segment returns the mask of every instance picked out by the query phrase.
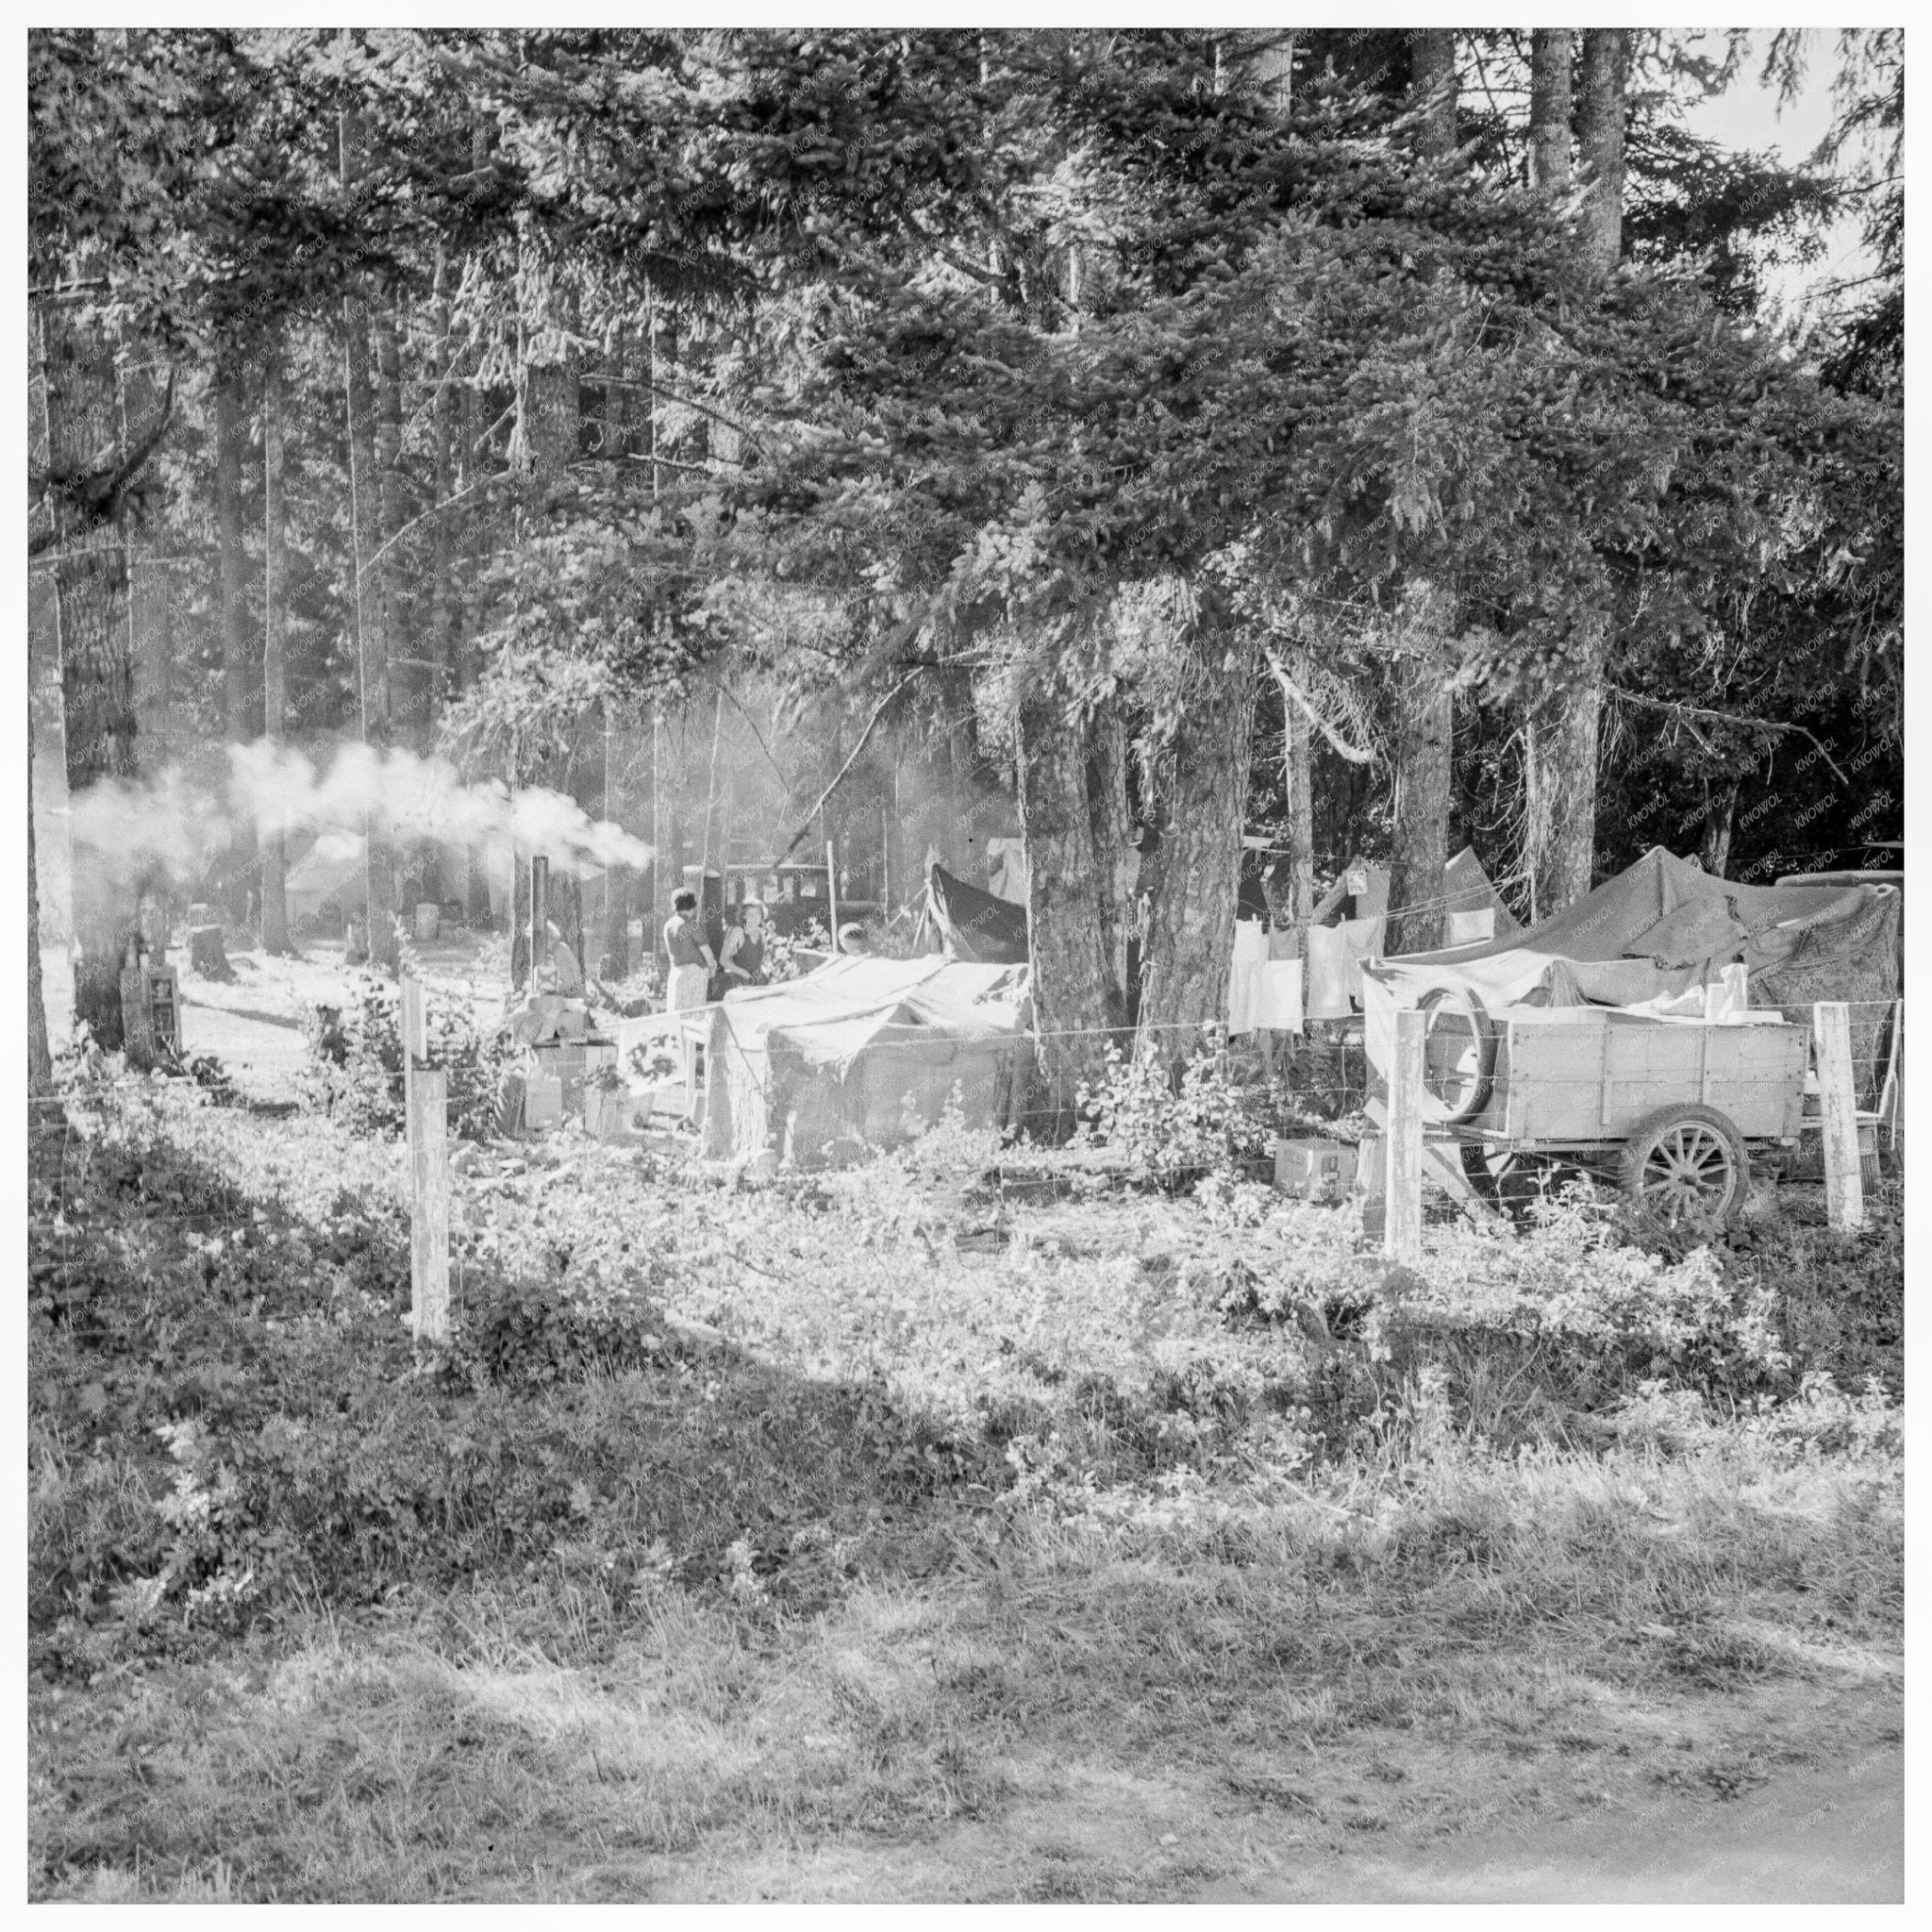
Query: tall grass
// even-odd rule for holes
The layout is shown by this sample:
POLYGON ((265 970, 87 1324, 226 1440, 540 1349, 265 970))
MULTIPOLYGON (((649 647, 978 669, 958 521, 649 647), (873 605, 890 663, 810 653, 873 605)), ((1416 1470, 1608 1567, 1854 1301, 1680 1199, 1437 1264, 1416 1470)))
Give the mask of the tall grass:
MULTIPOLYGON (((1350 1217, 1238 1187, 1005 1207, 977 1189, 988 1148, 943 1136, 874 1166, 744 1193, 571 1141, 465 1185, 462 1337, 445 1358, 417 1360, 405 1334, 406 1260, 389 1159, 329 1126, 99 1096, 88 1129, 33 1186, 29 1477, 34 1890, 69 1896, 361 1898, 733 1895, 761 1874, 834 1890, 861 1869, 929 1896, 1163 1896, 1256 1858, 1254 1816, 1285 1832, 1431 1831, 1653 1774, 1668 1726, 1715 1738, 1725 1707, 1782 1737, 1778 1686, 1886 1680, 1902 1620, 1901 1411, 1874 1362, 1889 1361, 1883 1279, 1862 1322, 1847 1298, 1837 1357, 1790 1333, 1796 1284, 1767 1282, 1765 1255, 1645 1257, 1585 1215, 1502 1240, 1441 1230, 1416 1271, 1358 1253, 1350 1217), (1148 1824, 1131 1841, 1097 1825, 1109 1803, 1148 1824), (1019 1820, 1052 1818, 1060 1836, 1005 1843, 1019 1820), (1185 1835, 1161 1823, 1183 1797, 1204 1824, 1185 1835)), ((1889 1265, 1884 1232, 1831 1262, 1862 1282, 1889 1265)))

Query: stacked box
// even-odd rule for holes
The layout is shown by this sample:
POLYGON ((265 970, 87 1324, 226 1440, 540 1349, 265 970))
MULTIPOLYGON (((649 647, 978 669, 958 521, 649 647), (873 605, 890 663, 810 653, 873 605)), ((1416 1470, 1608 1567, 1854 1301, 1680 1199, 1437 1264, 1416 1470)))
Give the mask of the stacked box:
POLYGON ((1340 1201, 1353 1187, 1357 1164, 1357 1150, 1353 1144, 1330 1140, 1307 1139, 1276 1139, 1274 1178, 1277 1189, 1304 1200, 1340 1201))
POLYGON ((523 1110, 525 1125, 532 1128, 558 1124, 563 1117, 563 1084, 556 1075, 538 1072, 525 1077, 523 1110))
POLYGON ((582 1098, 583 1116, 587 1131, 595 1138, 608 1140, 642 1131, 647 1123, 650 1110, 650 1096, 634 1094, 628 1091, 586 1087, 582 1098))

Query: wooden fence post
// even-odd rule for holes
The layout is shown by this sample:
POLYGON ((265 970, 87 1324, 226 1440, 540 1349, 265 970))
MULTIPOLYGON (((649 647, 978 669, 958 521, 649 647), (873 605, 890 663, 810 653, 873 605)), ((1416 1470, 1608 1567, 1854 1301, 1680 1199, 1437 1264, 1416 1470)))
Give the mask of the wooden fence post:
POLYGON ((424 988, 419 980, 406 975, 401 980, 399 1023, 400 1043, 404 1066, 406 1125, 408 1132, 413 1133, 415 1122, 410 1101, 416 1066, 427 1060, 424 988))
POLYGON ((1864 1226, 1863 1194, 1857 1113, 1857 1093, 1852 1057, 1848 1005, 1833 1001, 1813 1006, 1813 1040, 1823 1124, 1824 1157, 1829 1226, 1835 1229, 1857 1230, 1864 1226))
POLYGON ((409 1153, 411 1171, 411 1249, 412 1328, 418 1341, 445 1342, 449 1330, 448 1241, 450 1185, 447 1151, 447 1073, 441 1069, 422 1068, 415 1073, 410 1091, 409 1153))
POLYGON ((1391 1258, 1407 1262, 1420 1260, 1422 1253, 1422 1183, 1424 1116, 1423 1110, 1425 1018, 1420 1010, 1406 1008, 1395 1014, 1395 1041, 1389 1081, 1383 1252, 1391 1258))

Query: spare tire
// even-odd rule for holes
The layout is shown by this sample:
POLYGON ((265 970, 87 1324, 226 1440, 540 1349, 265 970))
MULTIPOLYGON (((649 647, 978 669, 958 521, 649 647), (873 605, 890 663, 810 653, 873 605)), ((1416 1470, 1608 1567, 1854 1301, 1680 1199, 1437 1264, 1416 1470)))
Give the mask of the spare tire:
POLYGON ((1424 1023, 1424 1119, 1438 1124, 1460 1123, 1477 1116, 1487 1105, 1492 1089, 1497 1053, 1497 1031, 1479 997, 1470 989, 1455 986, 1430 988, 1417 1004, 1424 1023), (1453 1029, 1468 1033, 1468 1044, 1450 1057, 1440 1040, 1453 1029))

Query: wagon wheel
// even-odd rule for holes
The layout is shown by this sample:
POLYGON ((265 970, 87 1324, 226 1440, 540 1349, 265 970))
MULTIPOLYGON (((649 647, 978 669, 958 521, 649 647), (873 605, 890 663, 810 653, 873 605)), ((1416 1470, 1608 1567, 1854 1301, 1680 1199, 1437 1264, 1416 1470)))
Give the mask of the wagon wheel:
POLYGON ((1569 1182, 1589 1176, 1589 1170, 1577 1160, 1514 1150, 1475 1141, 1464 1141, 1460 1147, 1461 1165, 1474 1191, 1485 1202, 1519 1219, 1525 1218, 1536 1202, 1553 1197, 1569 1182))
POLYGON ((1721 1111, 1704 1105, 1681 1104, 1659 1108, 1641 1122, 1629 1136, 1621 1163, 1621 1185, 1630 1199, 1657 1221, 1674 1228, 1694 1223, 1723 1227, 1742 1203, 1748 1183, 1748 1165, 1743 1142, 1734 1124, 1721 1111))
POLYGON ((1442 1124, 1473 1119, 1486 1106, 1491 1092, 1497 1054, 1496 1030, 1482 1002, 1474 991, 1458 987, 1436 987, 1424 993, 1417 1004, 1424 1025, 1424 1117, 1442 1124))

